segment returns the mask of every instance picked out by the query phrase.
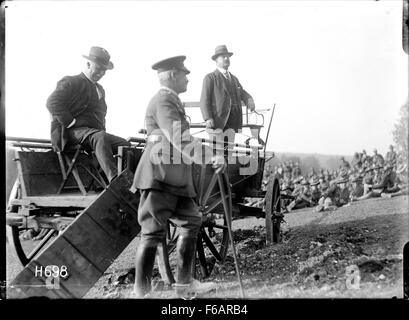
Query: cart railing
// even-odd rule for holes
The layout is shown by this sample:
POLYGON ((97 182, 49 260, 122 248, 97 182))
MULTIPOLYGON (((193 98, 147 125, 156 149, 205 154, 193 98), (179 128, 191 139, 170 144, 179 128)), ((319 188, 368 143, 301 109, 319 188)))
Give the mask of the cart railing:
POLYGON ((6 136, 6 142, 10 142, 11 146, 16 147, 34 149, 52 149, 51 140, 49 139, 29 138, 23 137, 6 136))

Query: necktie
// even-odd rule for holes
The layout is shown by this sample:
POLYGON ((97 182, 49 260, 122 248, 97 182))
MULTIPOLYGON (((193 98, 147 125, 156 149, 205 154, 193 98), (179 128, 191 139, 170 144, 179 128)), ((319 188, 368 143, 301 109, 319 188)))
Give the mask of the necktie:
POLYGON ((95 85, 98 96, 98 99, 101 99, 102 95, 102 94, 100 90, 97 85, 95 85))
POLYGON ((228 71, 226 71, 225 75, 228 80, 230 81, 231 80, 230 75, 228 71))

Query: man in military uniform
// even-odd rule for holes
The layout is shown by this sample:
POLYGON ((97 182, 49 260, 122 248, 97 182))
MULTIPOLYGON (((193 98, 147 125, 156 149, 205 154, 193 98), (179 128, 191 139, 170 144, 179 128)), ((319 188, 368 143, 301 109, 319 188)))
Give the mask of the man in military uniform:
POLYGON ((373 163, 378 165, 383 166, 384 164, 384 159, 382 155, 377 152, 377 149, 375 149, 373 150, 374 154, 372 157, 373 163))
POLYGON ((393 146, 391 144, 389 147, 389 151, 387 152, 386 157, 385 156, 387 162, 393 165, 396 165, 397 163, 397 154, 394 150, 393 146))
POLYGON ((345 160, 345 158, 343 156, 339 159, 341 160, 341 164, 340 168, 343 169, 349 170, 350 168, 351 167, 349 162, 345 160))
POLYGON ((228 51, 226 45, 221 45, 216 47, 214 55, 210 58, 215 61, 217 67, 215 71, 204 76, 200 102, 200 107, 203 118, 206 122, 206 127, 209 133, 211 139, 216 138, 216 143, 223 145, 225 137, 231 142, 234 142, 234 133, 242 129, 242 101, 251 111, 255 111, 255 105, 252 96, 244 90, 237 77, 230 73, 229 69, 230 63, 230 57, 234 54, 228 51))
POLYGON ((74 145, 80 144, 87 149, 92 149, 95 153, 97 159, 108 180, 111 181, 117 176, 117 165, 113 155, 116 153, 118 146, 130 146, 130 143, 123 138, 107 133, 105 127, 105 119, 107 111, 107 106, 105 100, 105 92, 102 86, 98 82, 105 74, 106 70, 113 70, 113 64, 110 60, 110 55, 106 50, 100 47, 91 47, 90 51, 88 56, 82 55, 87 60, 83 72, 78 75, 65 77, 59 81, 55 90, 48 98, 46 106, 52 116, 51 129, 51 141, 55 151, 65 151, 69 144, 74 145))
POLYGON ((355 151, 354 156, 351 162, 351 165, 354 170, 357 171, 361 168, 362 162, 361 163, 361 158, 358 152, 356 152, 355 151))
POLYGON ((352 180, 352 184, 350 194, 350 201, 355 201, 364 194, 364 189, 362 184, 363 178, 358 173, 352 180))
POLYGON ((340 176, 337 182, 339 189, 335 199, 335 204, 338 208, 349 203, 350 198, 350 192, 348 187, 349 179, 348 174, 344 171, 345 172, 341 172, 340 176))
POLYGON ((385 169, 382 175, 382 177, 380 183, 377 183, 370 186, 370 191, 366 194, 359 198, 357 199, 362 200, 363 200, 376 197, 380 197, 382 193, 392 193, 396 191, 398 191, 395 187, 395 181, 396 175, 393 171, 393 166, 389 164, 385 166, 385 169))
POLYGON ((301 169, 298 162, 297 161, 294 165, 294 168, 292 174, 292 179, 294 179, 299 178, 302 174, 301 169))
POLYGON ((369 166, 370 167, 367 167, 365 171, 365 175, 363 179, 364 195, 368 193, 373 184, 373 168, 369 166))
POLYGON ((334 210, 348 203, 349 199, 349 191, 347 187, 346 187, 349 180, 347 175, 345 171, 341 172, 340 171, 340 175, 334 184, 328 188, 325 192, 322 192, 322 195, 319 201, 318 205, 315 210, 317 211, 334 210))
POLYGON ((373 184, 377 184, 381 182, 382 178, 382 167, 379 163, 375 163, 373 166, 373 184))
MULTIPOLYGON (((311 183, 310 181, 311 204, 311 205, 315 206, 318 204, 319 200, 321 197, 321 192, 319 188, 320 183, 320 179, 319 179, 316 177, 312 179, 311 183)), ((322 181, 323 183, 323 180, 322 181)))
MULTIPOLYGON (((207 291, 214 287, 212 283, 202 283, 192 279, 192 269, 195 258, 197 236, 202 222, 202 216, 194 199, 196 195, 192 177, 192 162, 202 163, 202 155, 186 151, 188 146, 196 145, 201 147, 201 143, 193 138, 189 132, 189 124, 186 119, 184 107, 179 98, 178 94, 186 91, 188 81, 186 75, 191 73, 184 65, 185 56, 178 56, 163 60, 154 64, 152 68, 157 71, 161 88, 150 101, 146 111, 145 120, 148 138, 146 147, 136 170, 131 191, 140 190, 140 200, 138 212, 138 221, 141 226, 141 239, 137 249, 136 258, 135 281, 135 293, 137 297, 144 297, 151 289, 151 277, 158 244, 165 240, 169 218, 181 228, 177 243, 177 264, 175 290, 178 295, 183 297, 192 292, 198 292, 207 291)), ((215 169, 223 166, 224 157, 217 157, 212 159, 215 169)))
POLYGON ((407 165, 401 165, 396 172, 395 184, 394 187, 389 189, 389 192, 385 192, 381 193, 381 197, 389 198, 402 195, 407 195, 408 193, 408 178, 407 165))
POLYGON ((294 209, 299 209, 307 207, 313 205, 312 201, 311 200, 311 195, 308 181, 304 179, 301 182, 301 188, 298 189, 296 193, 293 193, 293 196, 296 198, 286 207, 288 212, 289 212, 294 209))

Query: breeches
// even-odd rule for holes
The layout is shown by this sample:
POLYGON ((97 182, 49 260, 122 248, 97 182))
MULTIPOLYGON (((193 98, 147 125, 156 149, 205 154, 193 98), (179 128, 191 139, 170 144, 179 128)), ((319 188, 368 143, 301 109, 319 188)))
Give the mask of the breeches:
POLYGON ((186 197, 176 196, 172 194, 157 190, 149 189, 140 191, 141 195, 138 211, 138 221, 141 227, 141 235, 142 239, 154 239, 159 240, 165 238, 167 230, 168 220, 170 220, 180 228, 180 234, 184 236, 196 238, 202 223, 202 216, 198 209, 194 199, 186 197))

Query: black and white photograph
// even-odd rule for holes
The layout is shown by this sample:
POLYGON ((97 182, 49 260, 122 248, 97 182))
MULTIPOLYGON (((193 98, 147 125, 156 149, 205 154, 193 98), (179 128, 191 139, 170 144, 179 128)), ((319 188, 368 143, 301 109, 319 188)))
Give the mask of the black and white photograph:
POLYGON ((159 316, 247 315, 246 300, 290 299, 409 299, 409 270, 405 269, 404 245, 409 242, 408 139, 409 99, 408 0, 309 1, 186 1, 33 1, 7 1, 2 3, 3 61, 1 106, 4 119, 5 175, 5 268, 1 297, 8 300, 44 297, 51 299, 162 300, 163 308, 154 311, 159 316), (189 300, 219 300, 202 308, 188 307, 189 300), (230 299, 241 300, 242 304, 222 304, 230 299), (186 304, 186 309, 173 303, 180 300, 186 304))

